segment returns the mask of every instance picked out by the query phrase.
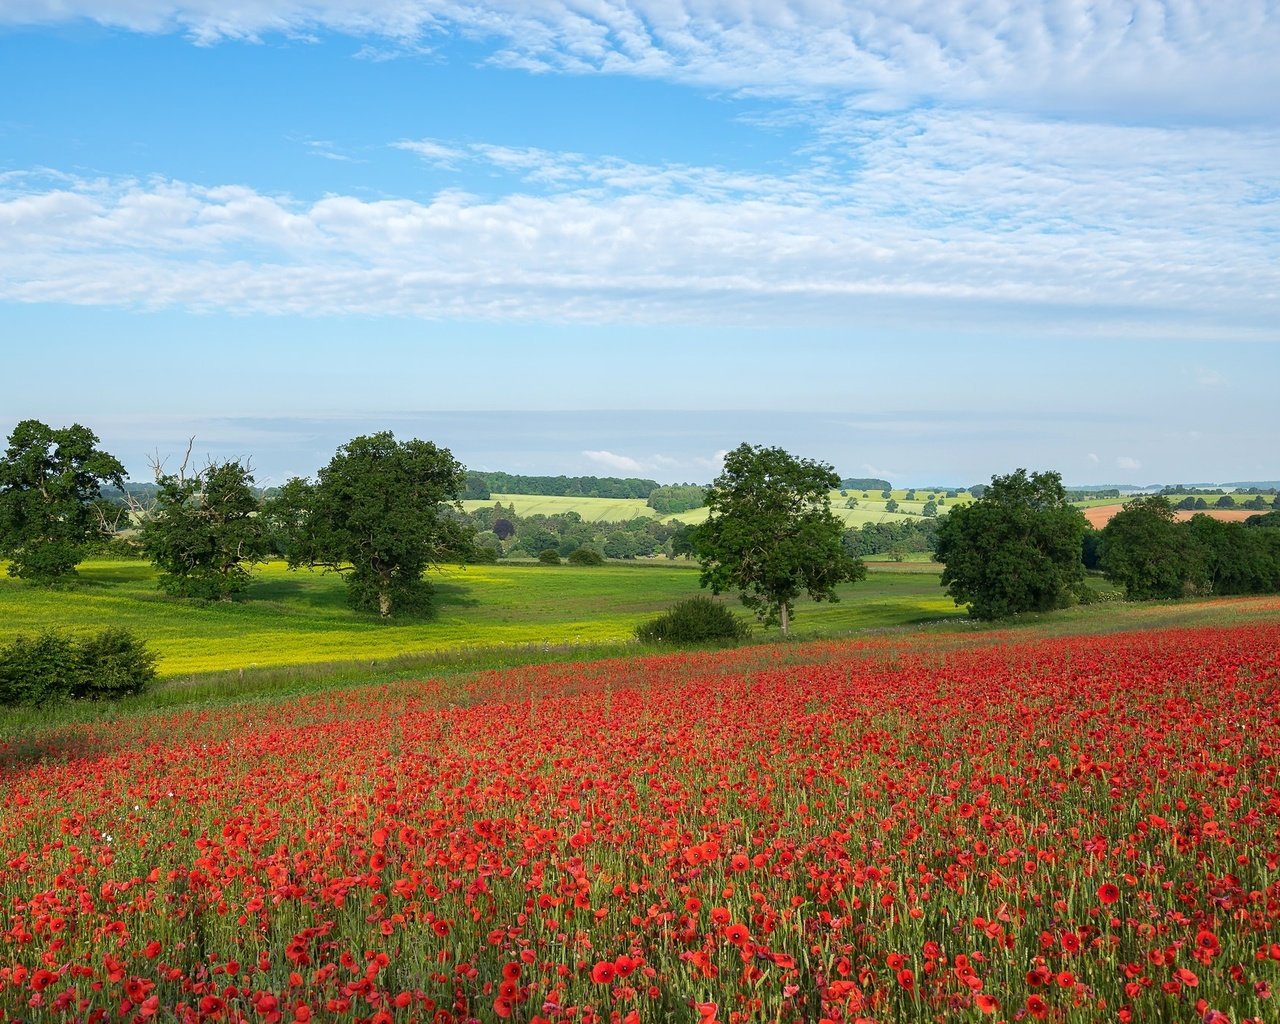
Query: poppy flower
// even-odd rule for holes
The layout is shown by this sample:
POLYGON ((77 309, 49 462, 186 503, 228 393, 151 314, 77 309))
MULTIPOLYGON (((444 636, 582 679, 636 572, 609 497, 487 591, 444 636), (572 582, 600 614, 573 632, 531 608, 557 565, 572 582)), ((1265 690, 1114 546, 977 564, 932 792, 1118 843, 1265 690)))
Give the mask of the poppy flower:
POLYGON ((1108 882, 1101 885, 1097 892, 1098 898, 1103 905, 1111 905, 1117 902, 1120 898, 1121 892, 1118 886, 1113 883, 1108 882))
POLYGON ((600 961, 593 966, 591 974, 592 979, 596 984, 605 985, 612 983, 616 976, 617 972, 614 963, 609 961, 600 961))

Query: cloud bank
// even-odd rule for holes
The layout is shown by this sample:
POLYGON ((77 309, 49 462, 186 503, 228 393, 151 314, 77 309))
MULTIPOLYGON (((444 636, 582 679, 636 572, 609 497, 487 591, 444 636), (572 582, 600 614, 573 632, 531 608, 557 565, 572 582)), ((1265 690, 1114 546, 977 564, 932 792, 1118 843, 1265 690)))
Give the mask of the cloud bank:
POLYGON ((416 53, 449 33, 483 40, 493 48, 492 62, 539 71, 627 74, 726 89, 796 96, 841 95, 866 108, 896 109, 922 99, 1111 116, 1118 111, 1272 118, 1280 85, 1280 18, 1275 0, 1054 0, 961 0, 924 4, 884 0, 643 0, 508 0, 248 0, 230 6, 218 0, 19 0, 0 6, 0 24, 52 24, 81 19, 141 33, 182 32, 200 44, 330 32, 377 39, 416 53))
POLYGON ((477 167, 501 175, 491 194, 448 187, 423 200, 329 195, 310 200, 234 185, 206 186, 184 181, 16 173, 0 176, 0 296, 2 300, 285 314, 373 313, 442 318, 599 322, 829 323, 879 301, 1093 311, 1120 318, 1202 316, 1210 335, 1275 338, 1280 316, 1280 132, 1220 128, 1174 129, 1043 124, 1018 115, 924 111, 826 121, 812 152, 785 174, 677 164, 645 165, 610 157, 434 139, 392 141, 401 158, 453 169, 475 189, 477 167))

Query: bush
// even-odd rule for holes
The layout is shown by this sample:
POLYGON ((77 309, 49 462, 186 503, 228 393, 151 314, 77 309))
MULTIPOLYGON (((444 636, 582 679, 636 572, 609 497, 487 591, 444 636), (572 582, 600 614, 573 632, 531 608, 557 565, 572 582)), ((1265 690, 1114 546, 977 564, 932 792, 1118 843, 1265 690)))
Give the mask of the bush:
POLYGON ((550 548, 541 551, 537 556, 537 560, 544 564, 553 565, 557 565, 561 564, 561 558, 557 550, 550 548))
POLYGON ((740 641, 749 635, 751 627, 728 608, 704 595, 699 595, 674 605, 662 615, 637 627, 636 635, 641 641, 653 643, 699 643, 719 641, 740 641))
POLYGON ((142 692, 156 677, 155 665, 158 656, 148 649, 145 643, 127 630, 119 628, 109 628, 94 636, 85 638, 77 645, 80 677, 72 691, 71 696, 93 699, 112 698, 142 692))
POLYGON ((146 645, 127 630, 109 628, 93 636, 79 639, 50 630, 33 636, 19 635, 0 651, 0 704, 40 706, 62 698, 110 698, 141 692, 154 680, 157 657, 146 645))
POLYGON ((34 636, 19 635, 0 651, 0 704, 38 706, 71 694, 80 676, 80 666, 73 640, 66 635, 47 630, 34 636))
POLYGON ((580 566, 596 566, 603 565, 605 561, 603 555, 590 547, 579 547, 570 553, 567 558, 568 564, 580 566))

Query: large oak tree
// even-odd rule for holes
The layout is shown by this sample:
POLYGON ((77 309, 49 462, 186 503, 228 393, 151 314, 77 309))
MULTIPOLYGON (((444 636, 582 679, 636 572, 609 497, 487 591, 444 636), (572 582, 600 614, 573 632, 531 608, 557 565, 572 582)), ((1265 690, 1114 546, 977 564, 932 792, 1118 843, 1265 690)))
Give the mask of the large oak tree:
POLYGON ((422 573, 470 548, 472 531, 451 513, 465 485, 465 471, 448 450, 418 439, 398 443, 390 431, 355 438, 340 448, 314 482, 299 478, 290 479, 270 508, 281 534, 290 566, 317 566, 346 575, 349 603, 357 609, 373 611, 384 617, 427 607, 432 590, 422 573))
POLYGON ((104 483, 123 489, 124 467, 116 458, 98 447, 99 439, 91 430, 79 424, 56 429, 30 418, 19 423, 9 437, 7 450, 0 462, 0 556, 10 559, 8 574, 36 583, 53 584, 72 578, 90 543, 107 535, 107 525, 97 505, 104 483))
POLYGON ((842 546, 843 525, 830 509, 828 495, 840 482, 831 466, 792 456, 781 448, 768 448, 743 444, 725 456, 723 471, 707 492, 708 519, 694 531, 693 544, 702 567, 701 582, 715 593, 737 589, 741 599, 766 625, 780 623, 783 633, 788 632, 796 598, 806 592, 814 601, 838 600, 834 588, 838 583, 865 578, 865 565, 842 546))

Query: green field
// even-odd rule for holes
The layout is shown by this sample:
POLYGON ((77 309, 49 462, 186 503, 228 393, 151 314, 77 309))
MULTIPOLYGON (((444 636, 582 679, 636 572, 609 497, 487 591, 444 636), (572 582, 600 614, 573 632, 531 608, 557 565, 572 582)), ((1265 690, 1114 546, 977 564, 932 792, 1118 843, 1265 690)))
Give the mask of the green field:
MULTIPOLYGON (((630 640, 635 625, 699 590, 696 565, 670 562, 585 568, 534 564, 456 567, 434 577, 436 601, 431 617, 389 624, 347 609, 342 579, 319 572, 289 571, 279 562, 260 567, 245 599, 232 603, 209 603, 168 598, 156 589, 153 568, 139 561, 89 561, 80 567, 81 584, 70 590, 43 590, 6 577, 0 580, 0 639, 50 626, 84 630, 116 625, 136 631, 161 655, 159 672, 166 678, 209 672, 329 662, 368 662, 438 651, 462 651, 506 645, 587 645, 630 640)), ((905 572, 898 566, 873 569, 866 582, 841 588, 840 604, 799 603, 795 626, 800 636, 897 625, 961 615, 939 586, 936 567, 916 565, 925 571, 905 572)))
MULTIPOLYGON (((491 507, 496 503, 514 507, 517 516, 554 515, 575 512, 586 522, 622 522, 638 518, 657 518, 667 522, 678 522, 695 525, 706 520, 708 510, 704 507, 661 517, 641 499, 625 499, 507 494, 493 494, 489 500, 467 500, 460 504, 468 512, 491 507)), ((847 497, 834 490, 830 493, 831 508, 848 528, 857 528, 866 523, 897 522, 920 516, 927 501, 927 491, 917 491, 918 500, 907 502, 905 488, 891 492, 901 508, 891 513, 885 510, 886 499, 880 497, 880 492, 869 492, 870 496, 864 499, 859 491, 850 491, 848 497, 857 498, 858 507, 850 510, 844 507, 847 497)), ((973 501, 967 493, 957 498, 947 499, 937 510, 943 516, 949 508, 973 501)))
POLYGON ((514 507, 517 515, 523 517, 538 515, 553 516, 575 511, 585 522, 623 522, 638 518, 661 518, 641 499, 605 498, 506 494, 492 494, 489 500, 468 500, 460 503, 466 512, 493 507, 495 503, 514 507))

